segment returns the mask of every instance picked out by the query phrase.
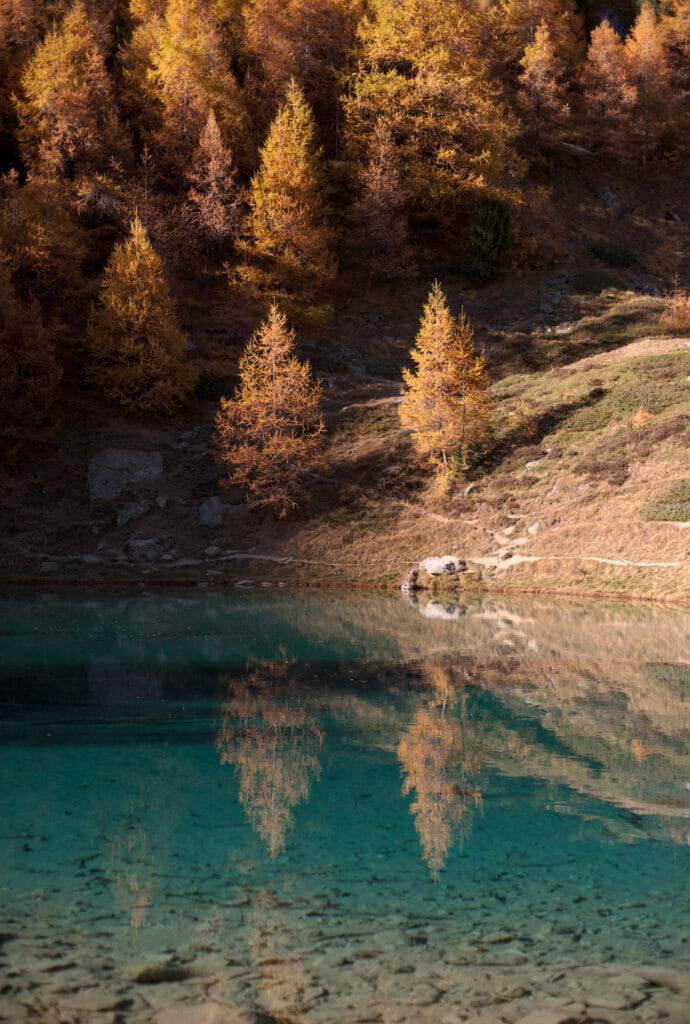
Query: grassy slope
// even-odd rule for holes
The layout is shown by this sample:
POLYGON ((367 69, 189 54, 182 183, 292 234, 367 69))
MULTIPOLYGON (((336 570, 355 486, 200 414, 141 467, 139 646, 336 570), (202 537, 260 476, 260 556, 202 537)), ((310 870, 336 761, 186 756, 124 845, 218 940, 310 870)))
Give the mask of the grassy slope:
POLYGON ((664 288, 682 261, 690 240, 690 224, 668 218, 667 211, 682 208, 688 191, 684 173, 676 167, 649 176, 608 169, 556 151, 548 172, 552 197, 532 222, 544 228, 536 259, 523 259, 523 269, 478 289, 446 267, 427 268, 419 280, 359 293, 345 266, 333 322, 322 327, 296 324, 300 351, 324 382, 330 470, 310 481, 311 499, 298 514, 280 523, 261 513, 247 513, 239 495, 228 492, 224 527, 211 531, 197 526, 199 503, 220 490, 211 439, 218 396, 231 388, 241 346, 261 314, 231 297, 221 279, 189 284, 189 294, 180 298, 204 381, 196 400, 172 419, 129 416, 94 393, 65 389, 54 432, 37 438, 31 455, 6 464, 1 485, 5 512, 0 527, 0 580, 199 580, 215 583, 241 578, 313 582, 398 584, 407 570, 426 555, 456 553, 474 559, 484 587, 537 589, 690 600, 689 525, 644 519, 643 509, 673 483, 689 478, 690 349, 683 339, 664 341, 657 321, 665 300, 633 293, 635 286, 664 288), (438 274, 455 312, 463 305, 489 355, 496 402, 495 436, 485 461, 464 484, 477 483, 469 496, 438 494, 399 428, 395 398, 432 275, 438 274), (165 477, 112 502, 89 505, 85 485, 89 456, 106 447, 156 448, 164 453, 165 477), (134 500, 146 508, 124 526, 116 526, 117 512, 134 500), (516 405, 530 414, 535 433, 520 429, 516 405), (601 198, 613 189, 620 209, 601 198))

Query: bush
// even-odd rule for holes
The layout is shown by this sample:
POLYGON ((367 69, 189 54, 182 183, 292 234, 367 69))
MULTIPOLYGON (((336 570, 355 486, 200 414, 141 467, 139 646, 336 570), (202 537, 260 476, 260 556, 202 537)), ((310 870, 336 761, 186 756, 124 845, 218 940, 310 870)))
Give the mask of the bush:
POLYGON ((470 234, 470 250, 473 274, 485 281, 497 275, 507 264, 509 255, 514 243, 513 220, 509 206, 499 198, 483 197, 479 202, 470 234))
POLYGON ((690 478, 686 478, 677 482, 664 492, 653 497, 646 503, 642 510, 642 518, 648 521, 659 521, 686 522, 690 520, 690 478))

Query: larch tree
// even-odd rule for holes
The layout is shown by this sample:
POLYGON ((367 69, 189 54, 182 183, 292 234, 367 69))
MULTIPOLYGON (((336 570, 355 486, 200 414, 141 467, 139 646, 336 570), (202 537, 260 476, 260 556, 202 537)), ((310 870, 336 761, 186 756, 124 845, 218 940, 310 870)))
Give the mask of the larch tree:
POLYGON ((239 364, 240 382, 236 397, 222 400, 216 421, 216 441, 220 457, 229 470, 227 481, 245 489, 249 507, 267 507, 283 518, 304 495, 305 474, 323 465, 322 442, 323 426, 319 411, 321 387, 313 381, 309 364, 300 362, 294 353, 294 332, 289 328, 285 317, 274 303, 265 321, 247 344, 239 364))
POLYGON ((50 336, 44 325, 36 302, 23 302, 16 293, 12 280, 10 262, 6 254, 0 251, 0 436, 7 440, 15 439, 28 429, 35 429, 41 422, 49 407, 61 375, 50 336))
POLYGON ((187 177, 189 182, 188 200, 193 223, 199 228, 207 258, 211 250, 220 250, 238 234, 240 216, 240 201, 238 177, 231 151, 224 146, 221 135, 214 113, 210 111, 205 125, 201 133, 197 150, 187 177))
POLYGON ((192 376, 185 358, 185 341, 163 272, 162 262, 151 246, 146 230, 139 218, 135 216, 126 240, 115 247, 102 278, 99 301, 89 320, 88 333, 93 359, 92 380, 109 395, 127 407, 169 413, 186 395, 191 387, 192 376))
POLYGON ((411 432, 414 445, 421 456, 439 468, 447 479, 452 473, 452 463, 463 465, 466 461, 468 447, 480 438, 485 431, 490 403, 485 358, 475 350, 471 327, 463 313, 456 321, 452 316, 439 283, 435 281, 423 312, 421 324, 411 356, 417 369, 403 371, 404 389, 399 411, 402 426, 411 432))
POLYGON ((522 96, 526 105, 530 110, 537 123, 546 115, 553 115, 565 111, 565 91, 564 78, 565 68, 557 52, 546 22, 541 22, 536 30, 533 41, 526 46, 521 62, 520 84, 522 96))
POLYGON ((22 77, 21 97, 16 102, 19 124, 20 145, 24 159, 34 171, 71 176, 81 170, 106 170, 111 160, 127 161, 129 157, 128 139, 117 117, 113 86, 106 68, 104 55, 94 25, 83 3, 77 2, 58 25, 54 25, 37 48, 22 77))
POLYGON ((669 85, 670 70, 666 45, 666 26, 656 14, 650 0, 645 0, 626 43, 625 48, 629 75, 635 87, 637 97, 636 108, 637 118, 641 124, 643 165, 648 161, 651 141, 662 125, 671 99, 669 85))
POLYGON ((249 0, 244 10, 242 46, 248 65, 246 88, 259 124, 267 125, 276 113, 277 98, 284 95, 292 77, 298 82, 314 112, 324 138, 336 142, 341 85, 338 77, 345 66, 348 52, 353 47, 358 14, 361 4, 356 0, 284 0, 280 3, 270 0, 249 0))
POLYGON ((151 51, 146 86, 157 124, 152 133, 152 140, 157 145, 172 171, 188 165, 210 111, 214 114, 225 143, 231 146, 236 156, 246 156, 248 122, 244 101, 222 42, 221 33, 207 4, 201 0, 168 0, 164 19, 158 23, 151 51))
POLYGON ((584 49, 584 22, 575 0, 499 0, 502 15, 496 26, 496 37, 494 45, 502 54, 506 64, 516 63, 527 46, 534 42, 540 25, 545 24, 549 31, 549 35, 566 70, 573 70, 580 62, 584 49))
POLYGON ((497 188, 511 187, 524 170, 514 146, 519 125, 491 78, 484 48, 484 17, 475 7, 439 0, 402 0, 394 5, 387 0, 370 0, 369 13, 358 28, 361 58, 351 77, 344 102, 346 143, 351 159, 362 165, 367 162, 372 136, 381 120, 394 138, 400 157, 411 212, 433 217, 440 226, 453 223, 465 197, 470 204, 476 192, 490 186, 497 188))
POLYGON ((289 85, 285 100, 270 128, 267 139, 260 152, 261 164, 251 183, 248 196, 249 210, 243 226, 246 237, 245 249, 254 256, 268 262, 279 282, 298 287, 307 287, 333 276, 333 264, 328 249, 329 233, 326 223, 314 138, 315 128, 313 116, 300 88, 294 80, 289 85))
POLYGON ((404 192, 399 171, 399 156, 388 129, 380 122, 377 126, 371 141, 369 160, 360 175, 361 194, 353 210, 354 234, 354 249, 359 254, 370 277, 391 278, 405 277, 414 274, 416 269, 409 233, 404 192))
POLYGON ((603 125, 606 129, 606 137, 616 134, 629 123, 630 114, 636 99, 636 92, 628 77, 625 48, 623 40, 607 20, 603 20, 592 32, 586 59, 580 75, 580 81, 587 107, 594 116, 594 121, 598 128, 603 125))

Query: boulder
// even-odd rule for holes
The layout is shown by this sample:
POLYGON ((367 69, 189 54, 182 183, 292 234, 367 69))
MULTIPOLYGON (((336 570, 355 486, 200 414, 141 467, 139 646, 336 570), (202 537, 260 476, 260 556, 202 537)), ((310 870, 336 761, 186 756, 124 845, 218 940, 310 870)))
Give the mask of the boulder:
POLYGON ((417 569, 411 569, 407 575, 401 587, 402 594, 410 594, 418 589, 417 583, 419 574, 417 569))
POLYGON ((217 528, 222 526, 224 505, 222 499, 218 496, 214 496, 203 501, 199 507, 198 525, 209 528, 217 528))
POLYGON ((163 458, 160 452, 137 451, 124 449, 106 449, 92 457, 89 463, 87 475, 89 498, 91 502, 116 498, 128 487, 157 478, 163 471, 163 458))
POLYGON ((140 501, 126 504, 118 511, 116 523, 117 527, 125 525, 134 519, 146 513, 150 507, 146 501, 140 501))
POLYGON ((451 556, 443 556, 441 557, 431 557, 420 562, 420 570, 433 577, 437 576, 454 575, 465 571, 467 566, 464 560, 451 556))

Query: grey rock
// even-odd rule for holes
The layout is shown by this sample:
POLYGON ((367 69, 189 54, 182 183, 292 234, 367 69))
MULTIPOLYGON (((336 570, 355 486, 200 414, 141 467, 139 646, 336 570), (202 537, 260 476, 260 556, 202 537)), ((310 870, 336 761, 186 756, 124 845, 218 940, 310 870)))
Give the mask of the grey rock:
POLYGON ((222 499, 217 495, 207 499, 199 505, 198 525, 209 528, 217 528, 222 526, 224 505, 222 499))
POLYGON ((163 510, 166 506, 168 502, 168 498, 165 496, 160 496, 156 498, 156 503, 159 509, 163 510))
POLYGON ((124 526, 132 520, 146 513, 149 507, 147 501, 140 501, 126 504, 118 511, 116 523, 117 527, 124 526))
POLYGON ((219 554, 221 549, 216 545, 212 545, 204 548, 204 554, 210 557, 215 556, 219 554))
POLYGON ((532 469, 539 465, 541 461, 541 459, 537 459, 535 460, 531 460, 526 463, 525 466, 526 469, 532 469))
POLYGON ((412 568, 407 575, 401 587, 402 594, 410 594, 418 589, 417 583, 418 579, 418 570, 412 568))
POLYGON ((541 528, 541 524, 537 522, 528 528, 527 532, 531 535, 535 535, 539 532, 541 528))
POLYGON ((431 557, 426 559, 421 562, 419 568, 431 576, 455 575, 466 570, 466 561, 451 556, 444 556, 440 557, 431 557))
POLYGON ((155 451, 151 452, 122 449, 106 449, 91 458, 88 468, 87 477, 90 502, 118 497, 125 488, 157 478, 163 471, 163 462, 162 453, 155 451))
POLYGON ((576 155, 583 156, 592 156, 594 155, 592 151, 580 145, 575 144, 562 141, 561 145, 570 152, 576 155))
POLYGON ((604 207, 616 217, 621 217, 625 212, 623 204, 613 191, 609 190, 606 190, 597 197, 604 207))
POLYGON ((464 498, 468 497, 477 487, 477 484, 473 482, 468 485, 459 492, 459 497, 464 498))

